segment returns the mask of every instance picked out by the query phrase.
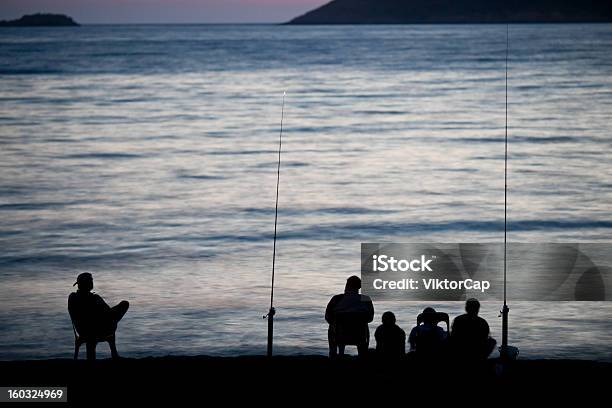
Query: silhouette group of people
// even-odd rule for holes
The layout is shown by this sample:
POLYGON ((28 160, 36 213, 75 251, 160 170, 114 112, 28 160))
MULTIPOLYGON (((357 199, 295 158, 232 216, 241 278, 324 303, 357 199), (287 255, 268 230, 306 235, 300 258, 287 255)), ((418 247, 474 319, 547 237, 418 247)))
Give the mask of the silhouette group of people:
MULTIPOLYGON (((493 350, 496 344, 495 340, 491 338, 486 320, 478 316, 480 305, 477 299, 468 299, 465 306, 466 313, 456 317, 449 329, 449 316, 445 313, 437 312, 431 307, 426 307, 417 319, 417 324, 410 332, 408 339, 411 354, 419 358, 429 359, 447 356, 476 360, 486 359, 493 350), (447 330, 437 325, 441 322, 446 322, 447 330)), ((96 343, 104 341, 109 342, 112 358, 119 357, 115 346, 114 335, 118 324, 129 308, 129 303, 124 300, 112 308, 98 295, 93 292, 93 276, 86 272, 78 275, 77 280, 73 286, 78 285, 78 290, 70 294, 68 301, 68 309, 75 331, 75 360, 81 343, 86 345, 88 359, 95 359, 96 343)), ((360 294, 361 280, 358 276, 352 276, 347 279, 344 293, 333 296, 326 307, 325 318, 329 324, 328 335, 330 357, 342 356, 347 345, 357 346, 358 356, 365 356, 369 351, 369 324, 374 318, 374 308, 370 297, 360 294)), ((382 323, 375 331, 376 355, 388 360, 401 359, 406 355, 406 332, 397 325, 395 316, 390 310, 382 314, 382 323)))
MULTIPOLYGON (((433 307, 426 307, 417 318, 417 323, 410 332, 408 339, 410 349, 408 354, 416 358, 423 359, 449 358, 471 360, 485 360, 495 348, 496 341, 490 337, 489 326, 485 319, 479 316, 480 304, 477 299, 471 298, 466 301, 464 314, 456 317, 450 326, 448 314, 436 311, 433 307), (439 322, 446 322, 447 330, 439 326, 439 322)), ((326 308, 325 318, 328 323, 329 355, 333 358, 343 355, 346 345, 356 345, 359 356, 365 356, 369 351, 369 330, 368 323, 372 322, 374 317, 374 308, 370 297, 360 294, 361 280, 356 276, 350 276, 347 281, 344 293, 333 296, 326 308)), ((375 330, 375 355, 388 360, 399 360, 406 356, 406 332, 396 324, 396 318, 393 312, 387 311, 382 314, 382 324, 375 330)))

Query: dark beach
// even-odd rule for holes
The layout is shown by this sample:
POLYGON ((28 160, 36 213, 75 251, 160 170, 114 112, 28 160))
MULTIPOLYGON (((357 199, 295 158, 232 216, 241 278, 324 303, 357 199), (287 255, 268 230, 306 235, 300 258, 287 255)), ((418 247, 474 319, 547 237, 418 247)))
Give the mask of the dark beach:
POLYGON ((352 357, 339 361, 333 361, 323 356, 279 356, 270 360, 262 356, 226 358, 201 356, 109 360, 99 360, 92 363, 84 360, 76 361, 64 359, 32 361, 0 361, 0 384, 14 386, 68 386, 68 403, 115 403, 172 400, 210 401, 215 397, 256 401, 289 401, 314 399, 332 392, 338 399, 382 396, 405 399, 424 390, 437 390, 436 399, 451 398, 456 390, 468 389, 474 399, 503 395, 504 390, 509 391, 508 399, 536 391, 542 396, 579 394, 586 389, 590 395, 597 395, 598 384, 604 384, 611 378, 612 364, 577 360, 518 360, 509 364, 500 374, 496 360, 489 360, 481 367, 454 366, 444 363, 426 366, 409 361, 390 367, 373 360, 360 361, 352 357))

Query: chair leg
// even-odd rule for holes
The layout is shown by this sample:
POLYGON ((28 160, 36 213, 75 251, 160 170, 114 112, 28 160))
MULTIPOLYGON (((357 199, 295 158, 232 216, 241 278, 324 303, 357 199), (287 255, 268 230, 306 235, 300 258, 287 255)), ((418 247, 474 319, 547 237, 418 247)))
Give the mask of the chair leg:
POLYGON ((86 341, 87 359, 88 360, 95 360, 96 358, 96 342, 94 341, 88 341, 87 343, 86 341))
POLYGON ((337 342, 336 344, 335 334, 330 325, 330 329, 328 331, 328 336, 329 354, 329 358, 333 358, 337 357, 338 351, 337 342))
POLYGON ((119 357, 119 355, 117 351, 116 346, 115 336, 114 335, 108 339, 108 341, 111 353, 111 357, 114 359, 118 359, 119 357))
POLYGON ((368 343, 362 343, 358 345, 357 346, 358 352, 358 356, 360 357, 364 357, 367 355, 368 351, 368 343))

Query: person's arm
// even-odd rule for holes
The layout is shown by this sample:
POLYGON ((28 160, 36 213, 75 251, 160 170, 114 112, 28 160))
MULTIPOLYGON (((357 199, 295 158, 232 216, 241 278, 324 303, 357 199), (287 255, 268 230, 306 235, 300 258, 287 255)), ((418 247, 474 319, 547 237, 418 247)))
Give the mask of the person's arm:
POLYGON ((69 296, 68 301, 68 308, 69 314, 72 320, 76 319, 75 318, 74 301, 74 299, 75 293, 71 293, 69 296))
POLYGON ((95 300, 96 308, 102 311, 103 312, 109 312, 111 309, 109 305, 104 301, 102 297, 96 294, 95 295, 95 300))
POLYGON ((485 340, 489 338, 490 336, 490 328, 487 321, 483 319, 483 332, 485 332, 486 333, 485 340))
POLYGON ((438 327, 440 335, 441 340, 446 340, 450 336, 442 327, 438 327))
POLYGON ((373 304, 370 298, 368 297, 366 301, 366 309, 367 311, 366 316, 366 320, 368 323, 373 321, 374 317, 374 309, 373 304))
POLYGON ((335 322, 335 308, 337 304, 339 299, 339 295, 336 295, 331 298, 326 308, 325 315, 325 320, 330 324, 336 323, 335 322))
POLYGON ((400 339, 401 347, 401 354, 402 356, 405 355, 406 337, 406 335, 404 331, 402 330, 400 331, 401 335, 401 341, 400 339))
POLYGON ((409 336, 410 349, 413 351, 414 350, 416 350, 417 334, 417 330, 418 326, 412 329, 409 336))
POLYGON ((376 349, 379 353, 380 352, 382 351, 381 334, 381 326, 379 326, 376 330, 374 335, 376 342, 376 349))

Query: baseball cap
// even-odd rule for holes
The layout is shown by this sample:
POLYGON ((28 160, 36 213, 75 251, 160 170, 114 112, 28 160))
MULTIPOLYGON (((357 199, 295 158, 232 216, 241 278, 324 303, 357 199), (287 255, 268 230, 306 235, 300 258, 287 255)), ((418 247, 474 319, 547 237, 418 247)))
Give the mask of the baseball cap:
POLYGON ((77 276, 77 281, 72 285, 75 286, 81 282, 83 282, 89 280, 93 280, 92 274, 88 272, 83 272, 77 276))

